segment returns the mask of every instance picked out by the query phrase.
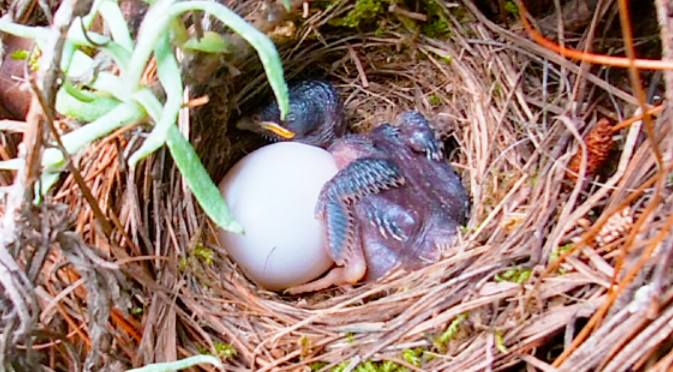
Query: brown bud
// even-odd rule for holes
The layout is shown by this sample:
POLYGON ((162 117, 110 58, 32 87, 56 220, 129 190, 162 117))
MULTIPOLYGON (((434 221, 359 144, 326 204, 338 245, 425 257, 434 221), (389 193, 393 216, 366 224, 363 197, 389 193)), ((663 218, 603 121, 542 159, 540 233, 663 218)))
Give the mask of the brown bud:
POLYGON ((600 248, 628 234, 634 223, 634 217, 631 208, 628 206, 611 216, 606 223, 600 230, 595 240, 599 245, 600 248))
MULTIPOLYGON (((606 160, 613 145, 612 134, 612 124, 609 119, 605 118, 598 121, 596 125, 587 135, 584 140, 587 150, 586 175, 588 177, 595 175, 606 160)), ((569 164, 569 178, 575 180, 579 174, 581 169, 582 155, 581 147, 577 151, 573 156, 569 164)))

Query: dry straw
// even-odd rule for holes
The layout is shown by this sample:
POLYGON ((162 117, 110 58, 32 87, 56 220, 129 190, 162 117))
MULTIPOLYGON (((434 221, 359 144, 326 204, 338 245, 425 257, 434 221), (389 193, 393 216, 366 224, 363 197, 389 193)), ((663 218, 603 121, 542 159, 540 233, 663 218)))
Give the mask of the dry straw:
MULTIPOLYGON (((664 182, 671 167, 668 120, 651 123, 655 141, 646 135, 642 122, 601 136, 601 141, 615 141, 613 163, 594 167, 592 138, 603 117, 633 113, 639 99, 594 70, 576 64, 530 40, 522 29, 507 30, 487 19, 472 3, 436 2, 450 29, 444 36, 432 38, 404 27, 406 18, 418 19, 420 13, 394 8, 380 16, 387 22, 383 32, 359 32, 329 27, 328 20, 344 17, 354 3, 339 0, 327 11, 310 2, 299 27, 262 17, 278 9, 263 8, 256 2, 244 2, 235 7, 278 41, 288 76, 325 75, 341 91, 352 130, 363 131, 391 119, 400 111, 413 108, 427 114, 439 132, 456 145, 450 157, 473 198, 473 215, 457 246, 447 250, 444 260, 414 273, 397 272, 377 282, 297 297, 267 292, 250 283, 214 241, 214 227, 203 216, 172 163, 160 151, 130 174, 123 161, 142 139, 141 123, 121 129, 92 146, 76 160, 88 185, 113 225, 112 234, 104 234, 70 176, 44 207, 26 212, 24 247, 14 253, 35 285, 37 326, 33 343, 22 341, 4 352, 10 359, 36 354, 34 361, 54 370, 78 369, 88 352, 95 366, 138 366, 210 352, 225 359, 226 370, 287 371, 330 370, 337 365, 351 371, 359 363, 375 370, 495 371, 509 368, 572 371, 665 370, 670 364, 671 305, 671 198, 664 182), (575 338, 590 317, 593 333, 575 338), (39 264, 29 263, 46 243, 47 249, 39 264), (39 235, 39 225, 50 228, 51 236, 39 235)), ((264 99, 263 77, 248 50, 225 62, 226 72, 215 76, 209 68, 222 62, 192 60, 185 62, 197 83, 190 96, 209 95, 208 105, 184 110, 178 125, 189 136, 215 179, 257 141, 228 127, 238 114, 264 99)), ((598 6, 589 28, 616 7, 598 6)), ((9 186, 11 174, 0 173, 1 186, 9 186)), ((2 142, 0 154, 12 150, 12 141, 2 142)), ((592 31, 581 40, 591 45, 592 31)), ((7 140, 14 135, 0 131, 7 140)))

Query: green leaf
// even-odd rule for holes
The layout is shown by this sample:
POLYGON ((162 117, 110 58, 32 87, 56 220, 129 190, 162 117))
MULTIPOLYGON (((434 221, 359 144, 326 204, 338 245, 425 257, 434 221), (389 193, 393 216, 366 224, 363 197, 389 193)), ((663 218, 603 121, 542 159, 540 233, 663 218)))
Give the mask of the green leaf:
POLYGON ((160 121, 160 116, 162 111, 163 105, 153 93, 149 88, 145 87, 139 90, 133 94, 133 99, 144 108, 150 117, 156 122, 160 121))
POLYGON ((56 184, 60 177, 60 172, 56 172, 44 171, 41 176, 39 183, 35 185, 35 190, 40 192, 36 194, 34 202, 36 204, 38 204, 42 201, 41 196, 46 194, 52 186, 56 184))
POLYGON ((141 147, 133 154, 129 160, 130 167, 134 169, 137 162, 155 151, 159 148, 164 145, 170 127, 175 125, 179 111, 182 105, 182 95, 183 87, 179 67, 168 39, 168 35, 164 35, 164 37, 159 40, 155 49, 155 57, 157 61, 157 70, 159 79, 167 95, 167 99, 163 107, 161 115, 154 128, 141 147))
POLYGON ((169 372, 192 367, 196 365, 204 363, 213 365, 221 369, 223 368, 222 363, 216 357, 209 355, 198 355, 176 361, 171 362, 157 363, 152 364, 139 368, 125 371, 128 372, 169 372))
POLYGON ((94 0, 93 4, 91 6, 89 13, 83 17, 82 18, 82 24, 83 22, 85 28, 87 29, 91 28, 91 27, 97 16, 101 5, 106 1, 109 1, 107 0, 94 0))
POLYGON ((467 318, 467 314, 461 314, 453 320, 447 328, 445 332, 443 332, 439 339, 439 343, 445 343, 452 339, 458 330, 461 323, 467 318))
POLYGON ((60 113, 67 116, 75 118, 84 122, 92 122, 107 114, 118 106, 121 102, 114 98, 100 95, 90 92, 79 90, 71 86, 64 85, 57 93, 56 102, 56 110, 60 113), (76 92, 77 95, 72 95, 76 92))
POLYGON ((187 42, 189 38, 189 34, 184 24, 181 19, 177 18, 178 19, 174 18, 170 20, 170 24, 169 26, 172 32, 172 38, 178 45, 182 45, 187 42))
POLYGON ((229 49, 227 44, 224 38, 218 33, 210 31, 205 31, 203 37, 197 40, 195 37, 188 40, 181 46, 183 49, 187 49, 192 50, 210 53, 220 53, 227 52, 229 49))
POLYGON ((418 351, 416 350, 408 349, 404 349, 402 354, 402 358, 409 363, 417 367, 421 367, 421 359, 418 351))
POLYGON ((17 50, 11 53, 11 58, 15 60, 24 60, 28 58, 29 54, 29 52, 25 50, 17 50))
POLYGON ((503 331, 501 330, 496 330, 495 334, 496 348, 498 350, 502 353, 505 354, 509 354, 509 351, 506 346, 504 342, 503 331))
POLYGON ((92 102, 96 98, 93 92, 86 91, 75 88, 68 80, 62 84, 62 92, 69 94, 73 98, 82 102, 92 102))
MULTIPOLYGON (((85 78, 93 75, 92 73, 95 65, 93 59, 89 56, 81 51, 74 49, 72 49, 70 54, 62 56, 61 64, 61 68, 65 73, 68 78, 73 79, 85 79, 85 78)), ((74 48, 73 43, 66 41, 69 47, 74 48)))
POLYGON ((193 192, 195 197, 207 215, 220 227, 226 230, 236 233, 244 233, 243 225, 236 221, 233 214, 224 201, 218 188, 212 181, 193 148, 190 144, 183 136, 175 125, 171 125, 169 128, 167 145, 178 168, 193 192))
POLYGON ((170 9, 171 17, 176 17, 187 11, 200 10, 208 13, 216 17, 227 26, 246 40, 251 46, 257 50, 261 61, 272 89, 276 97, 280 111, 282 120, 284 120, 289 110, 289 100, 288 89, 284 79, 284 75, 282 63, 276 47, 268 37, 231 10, 215 2, 199 1, 191 1, 172 5, 170 9))
POLYGON ((100 13, 110 30, 113 40, 130 52, 134 50, 134 43, 126 21, 119 6, 116 1, 106 0, 100 6, 100 13))
MULTIPOLYGON (((125 103, 121 103, 106 114, 94 121, 62 136, 62 140, 66 150, 71 154, 79 150, 85 146, 120 127, 142 119, 146 116, 145 112, 139 105, 125 103)), ((62 164, 64 160, 63 154, 57 148, 50 148, 45 150, 42 160, 42 165, 52 171, 58 169, 62 164)))
POLYGON ((127 87, 133 91, 137 90, 140 86, 140 80, 152 53, 157 44, 162 38, 167 37, 171 19, 176 16, 170 12, 170 8, 178 0, 158 0, 151 5, 142 24, 142 32, 139 34, 135 49, 128 64, 128 69, 124 75, 124 79, 127 87))
POLYGON ((11 34, 17 36, 32 39, 34 39, 41 48, 48 38, 50 32, 47 28, 34 26, 28 26, 22 25, 9 21, 5 19, 0 19, 0 31, 11 34))
POLYGON ((25 165, 25 161, 22 159, 17 159, 11 159, 10 160, 0 161, 0 170, 18 170, 25 165))
POLYGON ((122 102, 133 103, 132 94, 126 88, 122 79, 118 76, 105 71, 100 71, 93 82, 86 84, 86 86, 96 91, 99 95, 106 94, 112 96, 122 102))
MULTIPOLYGON (((119 69, 122 75, 126 73, 131 57, 131 52, 118 43, 113 41, 109 37, 95 33, 87 30, 86 37, 78 23, 74 23, 69 30, 67 38, 69 43, 75 46, 85 46, 91 48, 96 48, 112 58, 119 69)), ((69 67, 64 55, 64 60, 61 64, 62 68, 69 67)), ((73 61, 72 67, 80 70, 84 70, 73 61)), ((78 50, 78 53, 84 53, 78 50)))
POLYGON ((67 150, 71 153, 77 151, 86 145, 100 138, 118 128, 142 119, 147 115, 138 105, 132 105, 125 103, 121 103, 116 107, 105 115, 94 121, 62 136, 63 142, 67 150))

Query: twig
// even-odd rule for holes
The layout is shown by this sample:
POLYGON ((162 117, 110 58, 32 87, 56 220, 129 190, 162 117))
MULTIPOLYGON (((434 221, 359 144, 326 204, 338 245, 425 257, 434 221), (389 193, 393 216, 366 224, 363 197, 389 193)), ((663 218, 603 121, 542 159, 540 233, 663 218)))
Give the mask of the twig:
POLYGON ((369 88, 369 84, 366 73, 358 56, 354 48, 348 43, 348 48, 349 54, 356 67, 359 76, 361 81, 362 87, 366 89, 369 88))
POLYGON ((22 133, 26 131, 26 127, 27 125, 25 121, 10 120, 4 119, 6 120, 0 120, 0 131, 6 131, 16 133, 22 133))
POLYGON ((412 19, 424 22, 426 22, 428 18, 427 15, 421 13, 409 11, 405 9, 394 3, 389 6, 388 11, 392 13, 398 14, 409 18, 412 19))
POLYGON ((634 68, 648 70, 673 70, 673 63, 667 61, 644 59, 636 59, 632 60, 628 58, 608 56, 599 54, 589 53, 558 45, 540 35, 531 25, 526 16, 527 12, 521 0, 515 0, 520 11, 520 19, 526 30, 533 39, 541 45, 561 55, 575 59, 596 64, 627 68, 633 66, 634 68))

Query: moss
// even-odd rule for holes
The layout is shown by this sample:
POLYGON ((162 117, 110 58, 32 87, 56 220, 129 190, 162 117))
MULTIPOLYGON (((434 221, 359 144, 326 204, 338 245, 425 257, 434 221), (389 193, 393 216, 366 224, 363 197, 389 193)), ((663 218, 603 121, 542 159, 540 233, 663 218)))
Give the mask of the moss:
MULTIPOLYGON (((574 243, 571 242, 564 245, 552 251, 550 257, 550 262, 553 262, 557 260, 561 254, 562 254, 573 247, 574 243)), ((565 275, 566 271, 563 267, 559 267, 557 271, 561 275, 565 275)))
POLYGON ((302 346, 303 347, 311 347, 311 341, 304 335, 303 334, 300 338, 300 343, 302 346))
MULTIPOLYGON (((234 358, 237 354, 236 349, 230 345, 226 343, 222 342, 215 342, 214 345, 215 352, 214 356, 216 356, 223 360, 234 358)), ((208 348, 204 345, 200 345, 198 348, 200 354, 209 355, 213 355, 208 348)))
POLYGON ((423 27, 423 33, 428 36, 435 38, 441 36, 450 36, 450 25, 442 7, 434 0, 424 2, 426 15, 427 14, 428 18, 423 27))
POLYGON ((28 58, 29 54, 30 53, 26 50, 17 50, 11 53, 11 58, 15 60, 24 60, 28 58))
MULTIPOLYGON (((438 335, 434 334, 430 339, 432 343, 434 351, 439 354, 445 354, 448 348, 448 344, 451 341, 465 336, 466 332, 467 326, 461 327, 468 318, 468 314, 465 313, 458 316, 451 321, 444 332, 438 335)), ((424 360, 429 361, 435 358, 437 354, 428 352, 424 354, 424 360)))
POLYGON ((535 187, 537 185, 538 179, 538 175, 539 174, 535 173, 531 176, 530 180, 530 184, 531 188, 535 187))
POLYGON ((495 275, 495 280, 498 282, 505 282, 505 281, 514 283, 521 284, 527 281, 530 277, 531 273, 531 269, 521 269, 516 267, 512 268, 505 270, 505 271, 495 275))
POLYGON ((378 27, 377 28, 374 32, 374 35, 378 37, 385 35, 386 31, 385 27, 386 23, 387 22, 382 21, 378 23, 378 27))
POLYGON ((556 261, 561 254, 566 251, 573 247, 574 243, 568 243, 554 250, 553 250, 550 256, 550 262, 552 262, 556 261))
POLYGON ((472 21, 472 18, 471 18, 467 8, 463 6, 457 6, 459 7, 454 7, 450 9, 450 13, 454 16, 459 23, 464 24, 472 21))
POLYGON ((438 340, 442 344, 447 342, 453 338, 457 332, 460 325, 463 321, 467 319, 467 314, 461 314, 452 321, 444 332, 440 336, 438 340))
POLYGON ((327 363, 326 362, 318 361, 320 362, 315 362, 310 364, 309 367, 311 371, 317 371, 321 369, 327 365, 327 363))
POLYGON ((132 315, 139 315, 143 313, 144 312, 144 308, 142 307, 133 307, 130 312, 131 312, 132 315))
POLYGON ((181 272, 185 272, 187 269, 189 265, 189 261, 187 257, 183 257, 181 258, 180 258, 178 263, 179 265, 179 271, 181 272))
MULTIPOLYGON (((373 361, 369 360, 359 364, 354 370, 354 372, 410 372, 409 368, 392 361, 373 361)), ((423 348, 417 348, 415 349, 405 349, 402 354, 402 359, 415 366, 422 367, 422 360, 430 360, 426 355, 426 350, 423 348)), ((332 369, 331 372, 342 372, 349 366, 350 362, 348 361, 344 361, 332 369)), ((313 363, 322 368, 325 364, 317 362, 321 364, 313 363)), ((312 363, 311 370, 315 370, 312 363)))
POLYGON ((417 367, 421 367, 422 356, 424 352, 424 349, 420 348, 415 348, 417 349, 408 349, 404 350, 402 354, 402 358, 409 363, 417 367))
POLYGON ((509 352, 504 342, 502 330, 496 330, 495 340, 496 342, 496 347, 500 352, 504 354, 508 354, 509 352))
POLYGON ((390 4, 390 0, 356 0, 355 7, 342 18, 337 18, 330 21, 329 24, 333 26, 354 28, 358 28, 362 24, 371 22, 387 11, 387 5, 390 4))
POLYGON ((308 356, 309 354, 313 352, 313 341, 304 335, 303 334, 300 338, 299 343, 301 346, 301 356, 304 357, 308 356))
POLYGON ((428 36, 435 38, 441 36, 450 36, 451 31, 448 23, 442 19, 438 18, 429 21, 423 28, 423 33, 428 36))
POLYGON ((214 253, 212 249, 206 248, 202 243, 197 243, 189 252, 187 256, 179 259, 178 264, 178 268, 180 272, 184 272, 190 269, 196 269, 200 266, 200 262, 204 262, 208 265, 211 265, 213 261, 214 253))
POLYGON ((378 364, 380 363, 375 363, 371 361, 366 361, 368 362, 363 363, 355 369, 355 371, 360 372, 375 372, 379 371, 378 364))
POLYGON ((237 354, 236 349, 230 345, 226 343, 220 342, 215 342, 214 345, 216 353, 216 354, 220 359, 224 360, 232 358, 236 356, 237 354))
POLYGON ((214 254, 212 250, 204 247, 202 244, 197 244, 193 251, 192 250, 194 257, 195 257, 203 261, 209 265, 212 264, 213 258, 213 254, 214 254))
MULTIPOLYGON (((317 9, 322 10, 328 13, 340 3, 338 0, 315 0, 310 4, 317 9)), ((302 22, 304 21, 300 20, 298 21, 302 22)))
POLYGON ((408 369, 404 367, 403 367, 396 363, 391 361, 383 361, 381 364, 380 371, 383 372, 400 372, 407 371, 408 369))
POLYGON ((505 3, 504 8, 506 12, 517 18, 519 18, 520 13, 518 7, 515 2, 510 0, 505 3))
POLYGON ((344 361, 332 369, 331 372, 341 372, 345 370, 348 366, 350 362, 348 361, 344 361))
POLYGON ((29 65, 32 70, 36 70, 39 68, 39 64, 38 64, 41 53, 38 47, 35 45, 32 54, 30 50, 16 50, 11 53, 10 58, 14 60, 28 60, 29 65))

